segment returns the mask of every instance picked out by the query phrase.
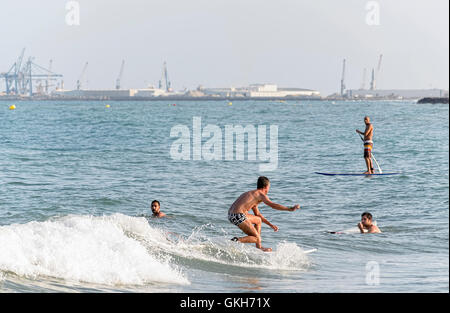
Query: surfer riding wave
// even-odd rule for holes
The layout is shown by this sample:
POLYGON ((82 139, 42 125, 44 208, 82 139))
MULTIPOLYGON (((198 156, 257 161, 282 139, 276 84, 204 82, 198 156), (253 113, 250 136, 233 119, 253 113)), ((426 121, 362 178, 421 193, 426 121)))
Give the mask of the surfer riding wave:
POLYGON ((278 227, 270 223, 261 213, 258 208, 258 204, 262 202, 271 207, 277 210, 288 211, 295 211, 301 207, 297 204, 292 207, 287 207, 273 202, 268 198, 267 194, 270 188, 270 180, 266 177, 262 176, 258 178, 256 190, 252 190, 244 193, 233 203, 228 212, 228 218, 230 222, 240 228, 247 236, 238 238, 239 237, 235 237, 231 240, 242 242, 240 243, 255 243, 257 248, 266 251, 272 251, 272 248, 263 248, 261 244, 261 223, 264 223, 271 227, 274 231, 278 231, 278 227), (254 215, 247 213, 252 208, 254 215))

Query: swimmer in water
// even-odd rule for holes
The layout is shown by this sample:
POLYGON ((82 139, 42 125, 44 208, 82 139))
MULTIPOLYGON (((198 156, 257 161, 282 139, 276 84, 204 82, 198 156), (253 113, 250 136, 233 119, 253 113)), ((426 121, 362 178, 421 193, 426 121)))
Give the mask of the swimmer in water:
POLYGON ((262 176, 258 178, 256 190, 252 190, 244 193, 233 203, 228 212, 228 220, 233 224, 240 228, 247 236, 238 238, 234 236, 233 241, 238 241, 242 243, 255 243, 257 248, 267 252, 272 251, 272 248, 263 248, 261 244, 261 223, 264 223, 271 227, 274 231, 278 231, 278 227, 270 223, 260 212, 257 205, 262 202, 271 207, 277 210, 288 211, 294 211, 301 208, 298 204, 291 207, 287 207, 273 202, 268 198, 267 194, 270 188, 270 182, 268 178, 262 176), (254 215, 247 213, 252 208, 254 215))
POLYGON ((155 200, 151 203, 152 217, 159 218, 161 218, 166 216, 166 214, 160 211, 160 202, 157 200, 155 200))
POLYGON ((361 233, 365 233, 365 230, 367 230, 367 233, 381 233, 380 229, 373 223, 372 218, 372 214, 368 212, 364 212, 361 216, 361 222, 357 225, 361 233))

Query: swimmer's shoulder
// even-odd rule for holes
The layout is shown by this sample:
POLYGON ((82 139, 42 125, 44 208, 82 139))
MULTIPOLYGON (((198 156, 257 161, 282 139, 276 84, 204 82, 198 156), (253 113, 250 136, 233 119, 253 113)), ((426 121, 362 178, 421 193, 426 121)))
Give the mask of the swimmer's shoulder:
POLYGON ((381 233, 381 231, 378 227, 378 226, 374 224, 369 231, 371 233, 381 233))

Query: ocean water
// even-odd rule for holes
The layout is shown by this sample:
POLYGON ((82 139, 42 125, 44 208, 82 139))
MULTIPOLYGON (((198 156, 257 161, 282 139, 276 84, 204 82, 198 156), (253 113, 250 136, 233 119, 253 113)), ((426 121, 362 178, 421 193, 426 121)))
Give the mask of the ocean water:
POLYGON ((16 110, 8 110, 10 102, 2 101, 0 105, 0 292, 221 292, 269 292, 280 293, 325 292, 449 292, 449 105, 417 104, 411 101, 330 102, 314 101, 227 101, 93 102, 15 102, 16 110), (265 253, 248 244, 231 242, 230 238, 243 235, 239 229, 227 221, 227 209, 241 193, 255 188, 257 179, 261 174, 271 179, 269 196, 272 201, 286 205, 300 204, 301 209, 294 212, 281 212, 264 205, 259 206, 263 215, 280 229, 277 233, 264 224, 262 230, 263 245, 274 248, 272 253, 265 253), (244 160, 227 159, 224 151, 217 149, 216 159, 207 159, 209 124, 225 138, 225 125, 260 128, 265 124, 268 137, 244 138, 251 144, 266 143, 266 150, 259 150, 252 160, 249 147, 244 149, 244 160), (363 117, 370 115, 375 129, 373 153, 384 172, 400 172, 400 175, 379 177, 330 177, 317 175, 313 172, 365 172, 361 141, 354 129, 364 130, 363 117), (382 234, 358 234, 356 226, 363 211, 372 212, 382 234), (175 159, 173 151, 186 151, 175 145, 182 137, 170 132, 181 128, 189 131, 188 160, 175 159), (151 217, 150 202, 157 198, 168 218, 156 219, 151 217), (271 151, 273 170, 262 170, 264 151, 271 151), (207 135, 200 142, 195 135, 196 120, 207 135), (199 143, 204 149, 199 161, 195 156, 199 143), (275 136, 278 142, 269 142, 270 133, 275 136), (343 234, 329 234, 340 230, 343 234))

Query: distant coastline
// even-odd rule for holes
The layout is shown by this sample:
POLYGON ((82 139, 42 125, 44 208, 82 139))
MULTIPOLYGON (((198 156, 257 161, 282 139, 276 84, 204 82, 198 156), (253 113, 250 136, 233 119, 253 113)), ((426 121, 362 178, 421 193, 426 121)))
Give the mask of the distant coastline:
POLYGON ((333 97, 263 97, 232 97, 210 96, 192 97, 194 96, 175 96, 153 97, 63 97, 41 96, 26 97, 22 96, 0 96, 0 101, 133 101, 137 102, 148 101, 230 101, 273 101, 282 103, 289 101, 327 101, 331 102, 342 101, 346 102, 375 101, 416 101, 419 103, 448 103, 448 98, 438 98, 445 100, 436 100, 437 98, 408 98, 400 99, 396 97, 378 97, 354 99, 349 98, 333 97), (434 99, 433 102, 421 102, 424 101, 429 101, 423 99, 434 99))
POLYGON ((0 101, 4 100, 21 101, 277 101, 282 102, 287 101, 314 100, 318 101, 327 99, 323 98, 313 97, 258 97, 259 98, 251 97, 220 97, 216 96, 212 97, 205 96, 199 97, 173 96, 155 97, 84 97, 23 97, 7 96, 1 97, 0 95, 0 101))

